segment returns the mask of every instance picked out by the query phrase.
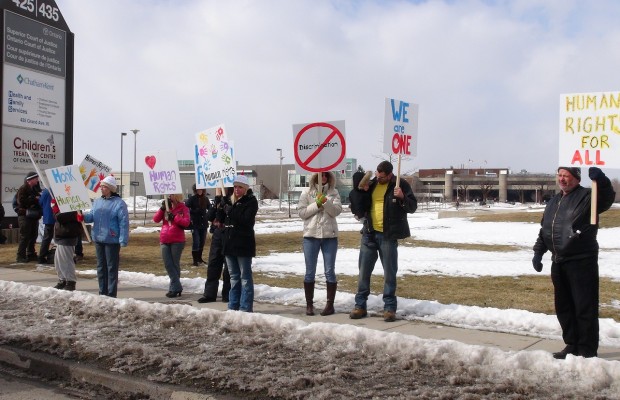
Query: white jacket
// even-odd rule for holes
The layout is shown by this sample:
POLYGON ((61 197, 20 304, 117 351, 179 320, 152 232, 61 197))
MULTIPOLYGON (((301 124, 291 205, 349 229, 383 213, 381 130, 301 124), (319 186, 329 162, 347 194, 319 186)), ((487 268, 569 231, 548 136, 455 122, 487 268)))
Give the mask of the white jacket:
POLYGON ((336 217, 342 212, 342 206, 340 196, 338 192, 335 188, 335 177, 330 171, 327 184, 322 190, 328 200, 320 208, 316 202, 316 196, 318 192, 318 174, 313 174, 310 181, 310 186, 302 192, 298 205, 298 213, 304 224, 303 237, 321 238, 333 238, 338 236, 338 227, 336 217))

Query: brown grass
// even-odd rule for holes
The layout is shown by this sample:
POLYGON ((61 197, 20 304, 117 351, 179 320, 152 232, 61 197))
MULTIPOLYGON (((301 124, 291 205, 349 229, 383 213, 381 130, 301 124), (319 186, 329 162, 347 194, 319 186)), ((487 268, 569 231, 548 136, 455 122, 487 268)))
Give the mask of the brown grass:
MULTIPOLYGON (((545 265, 545 274, 514 277, 482 277, 476 278, 441 276, 420 276, 406 275, 399 278, 397 294, 401 297, 435 301, 445 304, 457 304, 504 309, 518 309, 553 314, 553 292, 548 270, 549 266, 545 265)), ((144 234, 132 234, 129 246, 121 251, 121 268, 128 271, 151 273, 158 275, 166 275, 162 265, 157 232, 144 234)), ((257 254, 262 256, 274 253, 297 252, 301 253, 301 233, 279 233, 257 236, 257 254)), ((410 238, 401 242, 401 246, 409 246, 490 251, 502 252, 519 250, 516 246, 455 243, 416 240, 410 238)), ((620 299, 620 283, 604 278, 600 281, 601 317, 620 321, 620 310, 610 307, 612 300, 620 299)), ((275 276, 265 273, 255 273, 255 283, 292 288, 302 287, 302 276, 292 274, 275 276)), ((489 222, 539 222, 541 213, 499 213, 475 217, 474 221, 489 222)), ((205 267, 191 267, 190 241, 188 241, 183 257, 184 270, 189 271, 187 277, 206 277, 205 267)), ((339 243, 341 248, 357 248, 359 244, 359 232, 340 232, 339 243)), ((620 227, 620 210, 613 210, 604 213, 601 219, 601 227, 620 227)), ((79 270, 95 269, 94 245, 84 245, 86 261, 77 265, 79 270)), ((0 249, 0 259, 3 265, 7 265, 14 261, 16 252, 16 245, 2 245, 0 249)), ((357 285, 357 277, 339 275, 339 290, 355 293, 357 285)), ((383 281, 380 277, 373 277, 370 288, 374 294, 382 293, 383 281)), ((25 264, 19 268, 32 268, 34 264, 25 264)), ((208 252, 209 241, 205 247, 205 257, 208 252)))

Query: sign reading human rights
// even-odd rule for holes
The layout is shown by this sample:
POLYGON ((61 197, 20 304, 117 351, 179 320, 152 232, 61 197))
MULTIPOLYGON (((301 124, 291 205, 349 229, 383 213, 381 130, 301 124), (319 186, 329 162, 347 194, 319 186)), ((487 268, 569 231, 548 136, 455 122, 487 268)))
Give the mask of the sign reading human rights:
POLYGON ((579 167, 596 166, 602 168, 620 168, 620 92, 603 92, 564 94, 560 95, 559 165, 579 167))
POLYGON ((208 182, 224 180, 226 182, 233 179, 236 175, 236 166, 232 144, 229 139, 224 124, 216 126, 197 133, 195 136, 196 142, 194 159, 196 171, 196 182, 197 188, 205 188, 209 187, 208 182))
POLYGON ((78 165, 69 165, 45 170, 48 182, 57 204, 61 212, 67 212, 83 210, 91 208, 91 202, 86 188, 83 183, 78 165))
POLYGON ((79 166, 79 170, 83 181, 86 188, 94 192, 98 191, 100 185, 100 181, 104 179, 107 176, 111 174, 112 169, 106 164, 87 154, 79 166))
POLYGON ((318 122, 293 125, 294 147, 294 153, 296 164, 296 171, 299 173, 331 171, 336 169, 340 170, 345 168, 346 143, 345 128, 345 121, 334 121, 332 122, 318 122))
POLYGON ((140 159, 140 169, 143 174, 145 185, 145 191, 147 195, 161 195, 182 193, 181 181, 176 153, 174 150, 168 150, 164 151, 153 151, 144 153, 140 159))
POLYGON ((384 128, 384 147, 383 152, 388 153, 399 154, 407 156, 417 156, 418 116, 419 105, 400 100, 385 98, 385 105, 384 128))

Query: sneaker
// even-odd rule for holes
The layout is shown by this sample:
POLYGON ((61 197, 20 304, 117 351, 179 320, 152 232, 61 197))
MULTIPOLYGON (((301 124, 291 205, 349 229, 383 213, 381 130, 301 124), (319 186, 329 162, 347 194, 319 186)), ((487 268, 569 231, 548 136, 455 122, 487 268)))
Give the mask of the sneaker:
POLYGON ((389 310, 385 310, 384 313, 384 321, 387 322, 394 322, 396 319, 396 315, 394 311, 389 310))
POLYGON ((367 310, 360 308, 356 307, 350 314, 350 319, 359 319, 367 317, 367 310))

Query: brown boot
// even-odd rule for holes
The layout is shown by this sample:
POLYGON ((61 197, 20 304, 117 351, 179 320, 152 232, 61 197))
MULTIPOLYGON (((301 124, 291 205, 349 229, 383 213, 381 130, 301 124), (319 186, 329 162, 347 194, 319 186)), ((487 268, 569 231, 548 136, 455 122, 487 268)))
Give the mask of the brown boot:
POLYGON ((333 306, 335 298, 337 287, 337 283, 332 283, 328 282, 326 283, 327 291, 327 300, 326 305, 324 309, 320 314, 322 316, 326 316, 331 315, 335 313, 334 306, 333 306))
POLYGON ((315 315, 313 306, 313 302, 314 292, 315 282, 304 282, 304 286, 306 302, 307 304, 306 311, 306 315, 310 316, 314 316, 315 315))

